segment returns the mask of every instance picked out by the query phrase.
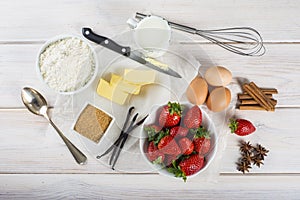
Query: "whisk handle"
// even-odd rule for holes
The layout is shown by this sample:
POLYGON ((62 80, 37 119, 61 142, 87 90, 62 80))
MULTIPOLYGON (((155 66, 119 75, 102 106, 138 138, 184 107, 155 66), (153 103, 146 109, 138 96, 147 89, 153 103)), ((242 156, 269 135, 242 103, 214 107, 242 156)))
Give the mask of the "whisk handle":
POLYGON ((168 23, 170 26, 171 27, 175 29, 183 31, 189 33, 195 34, 197 33, 197 29, 187 26, 183 25, 168 21, 168 23))

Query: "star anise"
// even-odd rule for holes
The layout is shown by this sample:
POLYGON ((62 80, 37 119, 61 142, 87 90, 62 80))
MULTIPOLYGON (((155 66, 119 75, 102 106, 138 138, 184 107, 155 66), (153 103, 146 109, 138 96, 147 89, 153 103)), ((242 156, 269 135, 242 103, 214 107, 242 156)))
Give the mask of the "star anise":
POLYGON ((262 159, 256 157, 256 158, 253 159, 253 164, 260 168, 260 166, 264 164, 262 159))
POLYGON ((261 158, 261 160, 264 160, 264 157, 268 155, 266 154, 270 151, 268 150, 264 147, 259 144, 258 143, 256 147, 254 147, 255 153, 256 151, 256 156, 261 158))
POLYGON ((251 153, 249 152, 245 152, 247 153, 243 153, 242 156, 242 161, 243 161, 250 165, 253 160, 253 157, 251 153))
POLYGON ((249 169, 253 168, 250 166, 251 165, 247 163, 242 161, 242 162, 237 163, 237 170, 243 172, 241 173, 245 174, 245 172, 249 172, 249 169))
POLYGON ((237 170, 243 172, 241 173, 245 174, 245 172, 249 172, 249 169, 252 169, 251 165, 257 165, 255 166, 260 167, 265 163, 263 162, 265 155, 266 157, 269 150, 259 144, 255 144, 257 145, 254 147, 250 144, 250 142, 241 141, 240 144, 240 148, 241 156, 236 164, 237 164, 237 170))
POLYGON ((253 149, 253 147, 250 142, 241 141, 240 146, 240 151, 243 153, 251 152, 253 149))

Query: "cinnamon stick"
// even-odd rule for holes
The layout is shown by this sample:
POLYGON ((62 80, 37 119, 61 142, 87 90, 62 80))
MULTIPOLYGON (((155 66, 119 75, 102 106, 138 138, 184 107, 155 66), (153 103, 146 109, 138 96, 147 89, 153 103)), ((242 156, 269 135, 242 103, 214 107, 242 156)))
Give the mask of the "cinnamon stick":
POLYGON ((257 95, 262 98, 262 100, 266 102, 271 108, 271 110, 274 110, 275 109, 275 105, 274 103, 270 101, 270 99, 266 97, 266 96, 254 82, 250 82, 249 85, 253 88, 256 93, 257 91, 257 95))
MULTIPOLYGON (((278 90, 275 88, 258 88, 265 94, 278 94, 278 90)), ((244 94, 247 94, 247 92, 244 92, 244 94)))
POLYGON ((261 91, 252 81, 250 84, 244 84, 243 87, 246 92, 261 106, 266 110, 269 111, 273 110, 274 108, 273 104, 269 101, 268 97, 262 92, 261 91))
MULTIPOLYGON (((241 105, 253 105, 258 103, 253 99, 244 99, 246 100, 241 100, 241 105)), ((271 99, 269 100, 273 103, 272 104, 276 105, 277 104, 277 100, 273 99, 271 99)))
MULTIPOLYGON (((238 99, 241 100, 253 99, 252 96, 250 96, 247 92, 243 94, 238 94, 238 99)), ((265 94, 268 98, 272 98, 272 94, 265 94)))
MULTIPOLYGON (((255 105, 239 105, 239 109, 242 110, 265 110, 265 108, 257 104, 255 105)), ((273 111, 275 110, 271 110, 269 111, 273 111)))

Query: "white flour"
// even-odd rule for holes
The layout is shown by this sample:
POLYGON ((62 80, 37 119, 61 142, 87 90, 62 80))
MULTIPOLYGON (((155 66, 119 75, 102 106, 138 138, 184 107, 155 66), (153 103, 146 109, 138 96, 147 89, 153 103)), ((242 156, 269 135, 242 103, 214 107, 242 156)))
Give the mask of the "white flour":
POLYGON ((57 91, 62 92, 69 92, 74 91, 84 86, 91 78, 95 72, 95 66, 93 54, 89 46, 84 42, 78 38, 70 37, 58 41, 49 45, 40 56, 39 60, 40 70, 43 77, 46 83, 52 88, 57 91))

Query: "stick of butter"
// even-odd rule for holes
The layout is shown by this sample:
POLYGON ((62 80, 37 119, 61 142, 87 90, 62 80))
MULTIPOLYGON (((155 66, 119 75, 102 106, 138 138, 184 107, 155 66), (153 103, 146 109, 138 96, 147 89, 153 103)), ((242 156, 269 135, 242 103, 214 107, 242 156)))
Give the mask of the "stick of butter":
POLYGON ((123 80, 124 79, 120 76, 116 74, 112 73, 111 74, 110 85, 114 85, 123 80))
POLYGON ((110 83, 110 85, 115 87, 118 90, 120 90, 127 93, 132 94, 139 94, 141 86, 127 81, 124 81, 122 77, 112 73, 110 83))
POLYGON ((125 69, 123 78, 124 80, 134 84, 144 85, 149 84, 151 84, 155 82, 155 78, 156 72, 152 70, 141 70, 125 69))
POLYGON ((125 92, 116 87, 116 85, 112 85, 103 79, 100 79, 97 89, 97 91, 98 95, 102 96, 112 101, 121 105, 122 105, 125 103, 128 96, 128 93, 125 92))
POLYGON ((150 63, 159 67, 164 70, 167 70, 168 68, 168 64, 163 63, 153 58, 147 57, 149 58, 145 58, 146 61, 150 62, 150 63))

